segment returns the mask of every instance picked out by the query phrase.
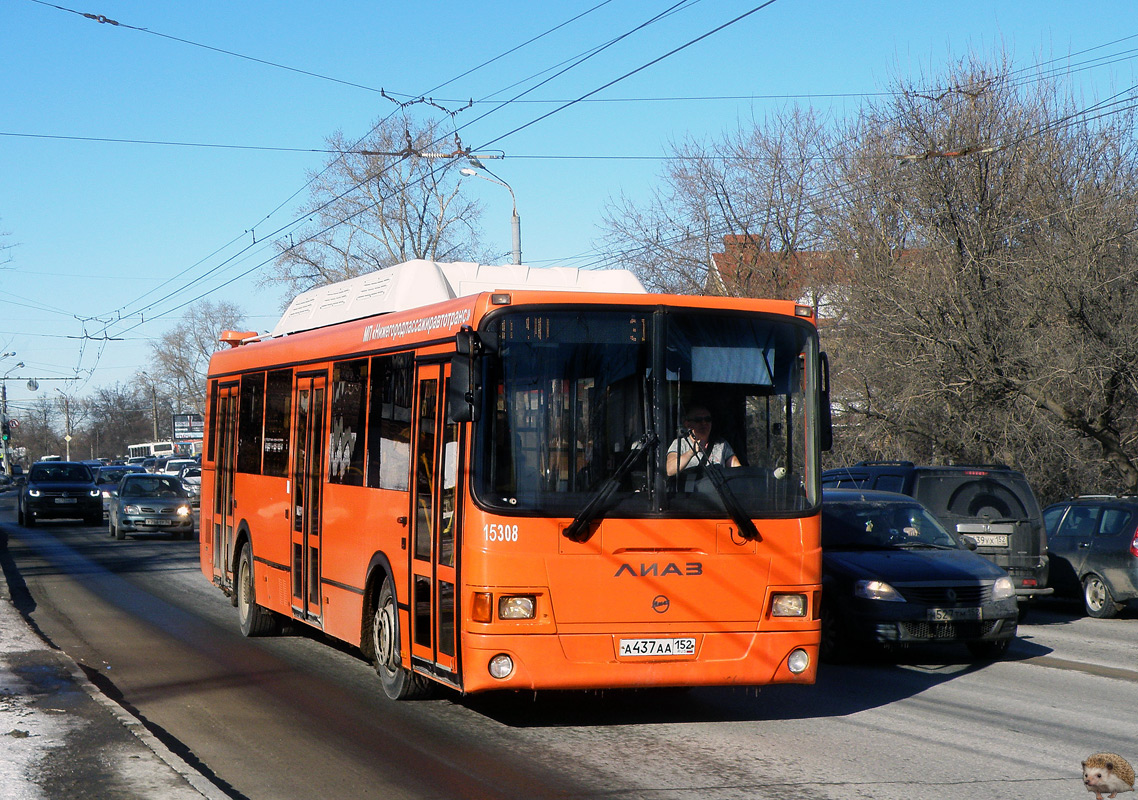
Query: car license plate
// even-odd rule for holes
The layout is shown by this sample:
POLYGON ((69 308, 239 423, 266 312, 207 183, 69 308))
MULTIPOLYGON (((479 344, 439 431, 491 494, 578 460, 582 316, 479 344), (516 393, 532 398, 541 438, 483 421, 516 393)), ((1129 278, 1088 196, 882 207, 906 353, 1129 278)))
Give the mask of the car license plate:
POLYGON ((975 621, 981 620, 981 609, 978 607, 974 608, 934 608, 928 610, 928 620, 938 622, 975 621))
POLYGON ((144 519, 143 524, 150 526, 163 526, 171 524, 171 520, 161 519, 144 519))
POLYGON ((55 499, 55 503, 60 504, 74 504, 78 502, 76 498, 60 497, 55 499))
POLYGON ((987 547, 999 547, 1006 548, 1008 545, 1008 535, 972 533, 967 533, 966 535, 974 540, 978 546, 987 547))
POLYGON ((679 638, 623 639, 619 640, 619 653, 621 657, 679 656, 695 656, 695 637, 682 637, 679 638))

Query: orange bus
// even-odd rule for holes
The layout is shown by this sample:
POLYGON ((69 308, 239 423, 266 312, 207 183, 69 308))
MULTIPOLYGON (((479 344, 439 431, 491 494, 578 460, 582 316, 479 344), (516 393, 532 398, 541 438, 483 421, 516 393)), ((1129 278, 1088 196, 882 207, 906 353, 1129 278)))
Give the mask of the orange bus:
POLYGON ((815 677, 820 631, 819 451, 829 446, 828 376, 811 309, 791 302, 649 294, 627 270, 589 271, 413 261, 299 295, 270 335, 226 331, 209 367, 201 500, 201 564, 204 574, 231 599, 245 636, 270 634, 284 619, 309 625, 358 648, 374 665, 385 693, 395 700, 425 696, 440 683, 466 694, 482 691, 810 683, 815 677), (693 432, 710 427, 709 446, 690 448, 693 432), (684 468, 669 476, 669 457, 687 450, 684 468))

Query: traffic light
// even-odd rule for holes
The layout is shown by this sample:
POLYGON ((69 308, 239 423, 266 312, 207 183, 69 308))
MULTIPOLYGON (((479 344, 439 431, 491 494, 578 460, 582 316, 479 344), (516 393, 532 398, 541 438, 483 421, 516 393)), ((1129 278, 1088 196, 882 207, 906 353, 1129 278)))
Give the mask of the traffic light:
POLYGON ((6 444, 10 439, 10 423, 6 418, 0 425, 0 437, 6 444))

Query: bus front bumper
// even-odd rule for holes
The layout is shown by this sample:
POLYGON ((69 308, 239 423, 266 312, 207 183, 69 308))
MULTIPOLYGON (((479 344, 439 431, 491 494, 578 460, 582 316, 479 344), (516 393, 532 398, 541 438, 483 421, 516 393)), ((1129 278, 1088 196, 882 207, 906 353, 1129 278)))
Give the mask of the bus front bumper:
MULTIPOLYGON (((697 686, 757 686, 780 683, 812 684, 815 680, 818 660, 819 631, 796 631, 696 633, 686 637, 672 632, 658 636, 638 634, 467 635, 463 652, 463 691, 469 693, 493 690, 563 690, 697 686), (648 650, 669 648, 665 642, 694 639, 693 653, 653 655, 648 650), (495 678, 506 666, 510 667, 508 674, 495 678)), ((681 641, 677 649, 687 651, 687 642, 681 641)))

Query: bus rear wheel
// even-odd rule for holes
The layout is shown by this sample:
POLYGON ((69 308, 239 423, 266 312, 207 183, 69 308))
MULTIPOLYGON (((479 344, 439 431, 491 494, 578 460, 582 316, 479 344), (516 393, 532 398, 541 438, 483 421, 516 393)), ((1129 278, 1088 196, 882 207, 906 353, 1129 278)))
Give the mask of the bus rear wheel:
POLYGON ((400 654, 400 642, 398 624, 398 610, 392 580, 387 576, 381 589, 373 616, 371 628, 371 649, 374 666, 386 695, 392 700, 411 700, 427 698, 431 694, 432 686, 428 679, 414 673, 402 665, 400 654))
POLYGON ((275 632, 277 625, 277 618, 272 612, 258 605, 255 596, 253 562, 250 544, 245 543, 240 553, 237 577, 237 605, 240 628, 243 635, 249 637, 268 635, 275 632))

